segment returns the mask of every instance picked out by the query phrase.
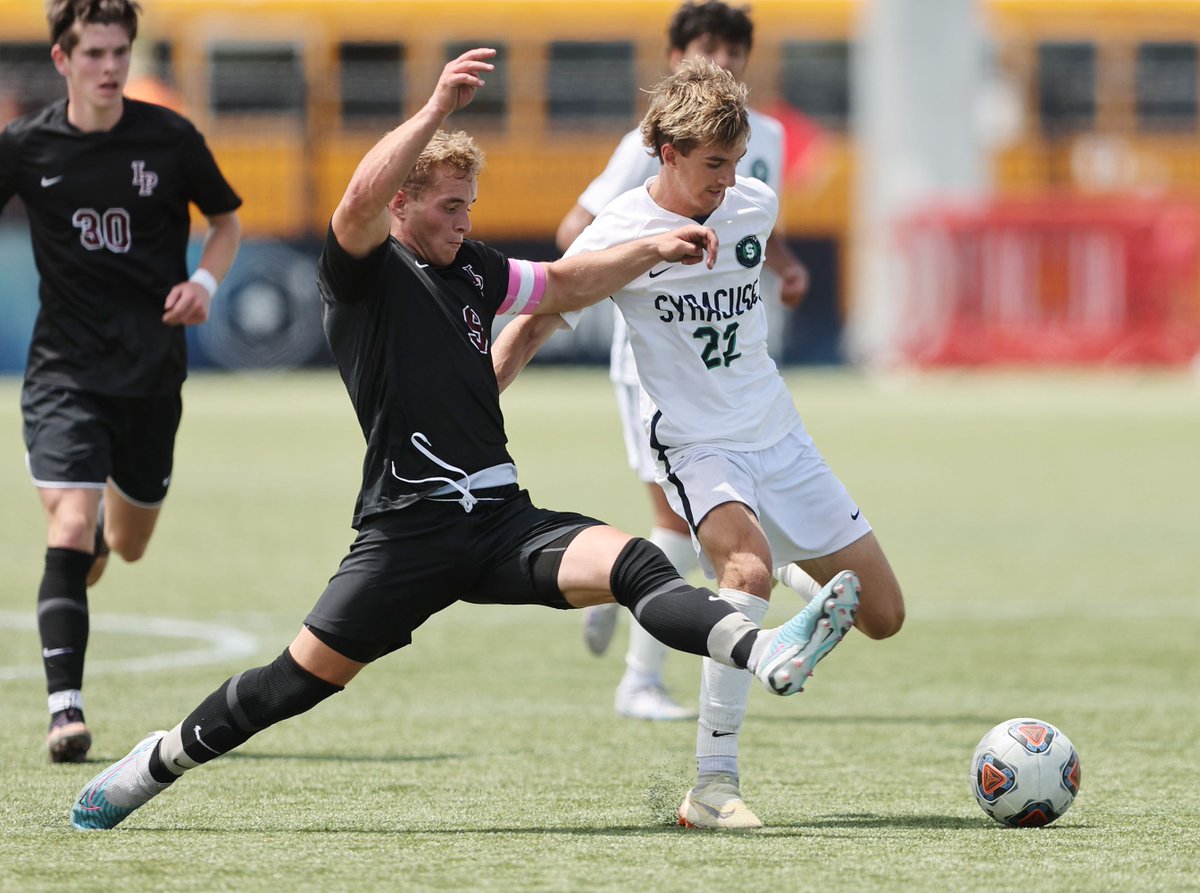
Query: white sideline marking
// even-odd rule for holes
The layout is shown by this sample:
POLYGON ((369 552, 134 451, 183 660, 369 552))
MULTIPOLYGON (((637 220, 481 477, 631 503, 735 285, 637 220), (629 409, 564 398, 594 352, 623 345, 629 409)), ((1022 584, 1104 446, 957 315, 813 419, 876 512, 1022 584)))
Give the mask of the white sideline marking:
MULTIPOLYGON (((203 640, 206 644, 202 647, 125 659, 86 659, 87 676, 118 673, 144 673, 166 669, 196 666, 252 655, 258 651, 258 641, 255 636, 230 627, 203 622, 132 615, 101 614, 90 617, 90 630, 96 632, 152 636, 174 639, 203 640)), ((31 610, 27 612, 0 611, 0 628, 37 632, 36 614, 31 610)), ((39 665, 0 666, 0 681, 43 678, 43 668, 39 665)))

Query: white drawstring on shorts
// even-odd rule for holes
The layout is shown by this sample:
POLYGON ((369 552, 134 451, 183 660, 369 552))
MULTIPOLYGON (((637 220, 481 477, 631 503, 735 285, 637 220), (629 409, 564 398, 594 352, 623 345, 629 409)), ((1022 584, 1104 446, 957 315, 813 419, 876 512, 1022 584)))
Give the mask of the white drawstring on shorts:
POLYGON ((394 462, 391 462, 391 470, 394 477, 403 482, 414 485, 425 483, 440 482, 448 486, 462 495, 457 501, 462 506, 465 512, 470 513, 480 499, 471 492, 471 475, 465 471, 442 460, 430 450, 428 438, 422 432, 416 432, 409 438, 413 446, 427 458, 442 468, 460 475, 463 483, 446 477, 436 476, 414 480, 404 478, 397 473, 394 462))

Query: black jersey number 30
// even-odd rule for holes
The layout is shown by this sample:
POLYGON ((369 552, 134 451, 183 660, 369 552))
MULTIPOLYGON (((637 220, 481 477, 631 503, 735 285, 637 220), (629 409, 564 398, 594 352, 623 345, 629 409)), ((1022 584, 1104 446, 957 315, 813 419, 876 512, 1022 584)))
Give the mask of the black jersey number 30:
POLYGON ((131 246, 131 229, 129 212, 122 208, 110 208, 101 213, 91 208, 82 208, 75 211, 72 217, 72 225, 80 230, 80 243, 89 251, 104 249, 120 254, 128 252, 131 246))
POLYGON ((701 358, 706 367, 711 370, 723 366, 727 367, 741 355, 737 350, 737 330, 739 324, 735 322, 729 325, 723 333, 711 326, 703 326, 696 329, 692 337, 704 341, 701 358), (723 338, 725 345, 724 350, 720 351, 720 343, 723 338))

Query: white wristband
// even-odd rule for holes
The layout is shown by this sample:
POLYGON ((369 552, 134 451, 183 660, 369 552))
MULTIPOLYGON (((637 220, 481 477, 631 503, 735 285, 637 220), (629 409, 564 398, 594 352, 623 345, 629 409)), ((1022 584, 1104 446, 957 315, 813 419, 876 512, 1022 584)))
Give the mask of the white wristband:
POLYGON ((207 291, 211 300, 218 287, 218 282, 214 276, 206 269, 201 267, 196 269, 189 278, 189 281, 199 284, 207 291))

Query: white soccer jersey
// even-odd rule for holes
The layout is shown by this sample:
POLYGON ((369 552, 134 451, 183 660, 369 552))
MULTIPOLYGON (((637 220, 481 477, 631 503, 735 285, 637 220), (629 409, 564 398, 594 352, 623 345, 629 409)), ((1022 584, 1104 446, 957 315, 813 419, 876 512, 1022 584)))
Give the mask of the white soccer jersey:
MULTIPOLYGON (((738 176, 734 187, 727 190, 723 202, 704 222, 717 233, 720 245, 715 267, 660 263, 612 296, 626 324, 641 383, 650 400, 643 413, 648 426, 656 410, 662 411, 652 431, 655 442, 673 447, 702 442, 737 450, 761 450, 776 443, 801 421, 767 348, 767 318, 760 285, 766 241, 774 225, 779 206, 775 193, 758 180, 738 176)), ((661 208, 644 185, 623 194, 609 204, 566 252, 566 256, 598 250, 639 238, 672 231, 695 221, 661 208)))
MULTIPOLYGON (((660 161, 648 153, 639 128, 635 128, 622 138, 603 172, 594 179, 579 197, 578 204, 595 217, 612 200, 623 193, 642 184, 658 173, 660 161)), ((766 183, 778 196, 782 183, 784 130, 778 120, 748 108, 751 131, 745 155, 738 164, 737 171, 740 175, 755 178, 766 183)), ((614 329, 609 376, 615 381, 627 384, 638 384, 637 369, 628 343, 623 316, 614 313, 614 329)), ((764 270, 761 280, 761 294, 770 302, 779 302, 781 287, 779 278, 772 271, 764 270)))

